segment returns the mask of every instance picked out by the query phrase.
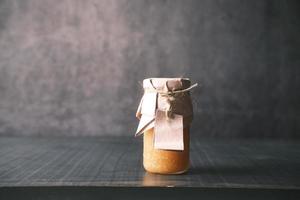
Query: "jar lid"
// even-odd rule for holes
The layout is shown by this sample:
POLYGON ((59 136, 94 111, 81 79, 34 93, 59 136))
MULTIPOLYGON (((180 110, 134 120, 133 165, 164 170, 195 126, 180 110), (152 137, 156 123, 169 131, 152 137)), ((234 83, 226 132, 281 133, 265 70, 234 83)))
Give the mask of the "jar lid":
POLYGON ((191 82, 190 79, 186 78, 148 78, 143 80, 143 88, 146 90, 150 89, 154 89, 166 92, 170 91, 174 91, 186 89, 191 86, 191 82))

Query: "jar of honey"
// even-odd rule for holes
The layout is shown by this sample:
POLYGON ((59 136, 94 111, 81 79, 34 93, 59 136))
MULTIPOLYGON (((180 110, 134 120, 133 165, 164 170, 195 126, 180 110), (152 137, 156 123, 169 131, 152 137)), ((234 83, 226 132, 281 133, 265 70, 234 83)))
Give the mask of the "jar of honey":
POLYGON ((189 167, 189 144, 190 136, 189 132, 190 126, 193 116, 193 109, 189 91, 198 84, 191 85, 190 79, 184 78, 150 78, 143 81, 144 94, 142 98, 136 115, 140 120, 136 135, 143 134, 143 163, 145 170, 152 173, 167 174, 180 174, 186 172, 189 167))

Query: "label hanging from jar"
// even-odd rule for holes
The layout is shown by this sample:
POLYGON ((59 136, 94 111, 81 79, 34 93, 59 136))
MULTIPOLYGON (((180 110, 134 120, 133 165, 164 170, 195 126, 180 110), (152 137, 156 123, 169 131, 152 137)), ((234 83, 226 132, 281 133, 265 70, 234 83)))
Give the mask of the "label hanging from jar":
POLYGON ((171 118, 167 116, 165 111, 158 110, 157 109, 155 118, 154 135, 154 147, 155 149, 176 150, 184 150, 183 131, 183 116, 181 115, 173 114, 171 118))

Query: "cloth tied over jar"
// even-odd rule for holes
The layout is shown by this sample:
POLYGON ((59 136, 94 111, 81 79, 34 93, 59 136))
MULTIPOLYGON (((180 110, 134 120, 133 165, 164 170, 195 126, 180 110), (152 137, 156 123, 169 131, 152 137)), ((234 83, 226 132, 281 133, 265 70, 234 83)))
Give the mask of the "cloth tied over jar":
POLYGON ((183 137, 183 128, 190 125, 193 118, 193 107, 189 91, 193 88, 197 86, 197 84, 191 85, 190 79, 184 78, 148 78, 143 81, 144 94, 141 100, 136 113, 136 117, 140 119, 139 125, 135 134, 137 136, 142 134, 148 130, 154 128, 154 149, 179 150, 184 150, 183 137))

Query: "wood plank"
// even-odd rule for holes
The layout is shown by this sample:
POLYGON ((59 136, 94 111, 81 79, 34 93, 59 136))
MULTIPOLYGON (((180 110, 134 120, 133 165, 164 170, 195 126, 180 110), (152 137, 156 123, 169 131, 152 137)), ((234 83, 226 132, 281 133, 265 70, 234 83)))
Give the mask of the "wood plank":
POLYGON ((191 144, 191 168, 188 173, 181 175, 159 175, 146 173, 142 166, 142 140, 130 137, 112 137, 80 138, 72 137, 66 138, 12 137, 0 137, 1 142, 0 151, 0 187, 27 186, 107 186, 144 187, 148 186, 163 187, 185 187, 208 188, 237 188, 260 189, 300 189, 300 142, 286 141, 233 140, 192 139, 191 144))

